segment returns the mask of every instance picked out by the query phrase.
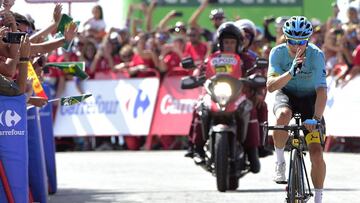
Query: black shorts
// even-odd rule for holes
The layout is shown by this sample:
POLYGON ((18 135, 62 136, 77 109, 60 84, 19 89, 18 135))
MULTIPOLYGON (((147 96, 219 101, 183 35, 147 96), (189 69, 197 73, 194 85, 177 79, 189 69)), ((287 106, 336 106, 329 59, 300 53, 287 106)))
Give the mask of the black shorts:
MULTIPOLYGON (((274 115, 277 110, 278 109, 282 107, 287 107, 292 110, 292 113, 300 113, 302 122, 306 120, 307 119, 312 119, 314 113, 315 107, 316 98, 316 94, 314 95, 306 96, 302 97, 298 97, 287 92, 283 90, 278 90, 276 93, 275 97, 275 101, 274 108, 273 107, 274 115)), ((305 138, 307 143, 320 143, 320 141, 319 134, 315 135, 312 133, 309 134, 309 132, 305 130, 304 132, 305 138)), ((320 122, 325 126, 325 121, 323 117, 320 122)), ((324 135, 325 137, 325 131, 324 133, 323 137, 324 135)))
POLYGON ((293 113, 300 113, 301 115, 301 120, 303 121, 307 119, 312 119, 314 113, 316 97, 316 93, 315 95, 306 96, 302 97, 298 97, 289 93, 284 90, 277 90, 275 97, 275 102, 273 110, 274 114, 279 108, 283 107, 287 107, 291 109, 293 113))

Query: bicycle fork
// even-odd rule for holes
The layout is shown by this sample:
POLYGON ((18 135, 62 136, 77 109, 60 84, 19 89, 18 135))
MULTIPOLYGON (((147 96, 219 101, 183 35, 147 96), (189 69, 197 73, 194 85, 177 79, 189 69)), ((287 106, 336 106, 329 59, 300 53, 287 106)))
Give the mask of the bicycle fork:
POLYGON ((296 140, 292 143, 294 148, 291 150, 290 155, 290 163, 288 179, 287 192, 287 202, 290 203, 301 203, 306 202, 314 195, 311 191, 309 180, 307 172, 305 165, 304 156, 305 153, 303 151, 296 147, 296 143, 297 141, 296 140), (306 186, 304 180, 304 173, 305 175, 308 192, 306 192, 306 186))

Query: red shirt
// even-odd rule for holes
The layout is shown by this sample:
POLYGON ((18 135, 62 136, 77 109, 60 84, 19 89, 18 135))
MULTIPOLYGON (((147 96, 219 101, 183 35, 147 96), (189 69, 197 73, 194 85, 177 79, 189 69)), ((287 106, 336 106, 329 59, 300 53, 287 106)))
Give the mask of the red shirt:
POLYGON ((238 78, 242 77, 242 73, 241 64, 242 62, 239 55, 234 53, 226 53, 218 51, 208 57, 208 61, 206 69, 206 78, 209 78, 218 73, 227 73, 236 78, 238 78))
POLYGON ((360 46, 359 44, 353 52, 353 65, 355 65, 360 66, 360 46))
POLYGON ((206 43, 202 42, 196 45, 194 45, 190 42, 187 42, 186 47, 185 45, 184 56, 187 57, 192 57, 195 63, 196 62, 198 61, 203 62, 206 56, 207 52, 207 48, 208 48, 206 43))
MULTIPOLYGON (((95 73, 96 72, 107 72, 112 70, 112 66, 111 68, 110 66, 107 59, 103 57, 101 57, 101 58, 96 65, 95 73)), ((114 64, 119 64, 121 61, 120 56, 116 55, 112 57, 113 63, 114 64)))
POLYGON ((131 61, 129 66, 132 67, 139 65, 144 65, 148 68, 152 68, 155 69, 155 65, 152 59, 146 59, 142 58, 139 54, 134 54, 133 59, 132 57, 132 61, 131 61))
POLYGON ((172 70, 177 67, 179 67, 181 62, 181 57, 180 59, 179 55, 174 52, 169 52, 171 53, 166 54, 163 59, 163 60, 167 67, 167 70, 168 72, 172 70))

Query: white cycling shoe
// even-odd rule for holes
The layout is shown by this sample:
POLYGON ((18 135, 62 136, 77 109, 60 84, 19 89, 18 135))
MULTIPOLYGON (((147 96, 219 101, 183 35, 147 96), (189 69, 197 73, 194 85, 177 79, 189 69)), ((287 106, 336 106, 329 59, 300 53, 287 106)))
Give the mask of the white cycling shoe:
POLYGON ((284 162, 279 164, 277 163, 276 162, 275 172, 275 176, 274 174, 273 180, 278 184, 286 184, 287 182, 285 174, 286 170, 286 163, 284 162))

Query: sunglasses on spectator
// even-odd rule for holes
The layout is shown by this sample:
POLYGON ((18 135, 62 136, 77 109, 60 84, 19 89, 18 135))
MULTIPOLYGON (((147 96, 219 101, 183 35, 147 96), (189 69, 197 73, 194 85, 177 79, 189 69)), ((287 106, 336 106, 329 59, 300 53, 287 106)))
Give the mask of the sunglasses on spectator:
POLYGON ((212 19, 216 21, 219 20, 220 21, 224 19, 224 17, 215 17, 212 19))
POLYGON ((125 59, 129 59, 134 55, 132 54, 127 54, 125 55, 121 55, 121 58, 125 59))
POLYGON ((288 44, 293 46, 298 45, 300 46, 305 45, 308 43, 308 39, 299 40, 291 39, 287 39, 287 42, 288 44))

